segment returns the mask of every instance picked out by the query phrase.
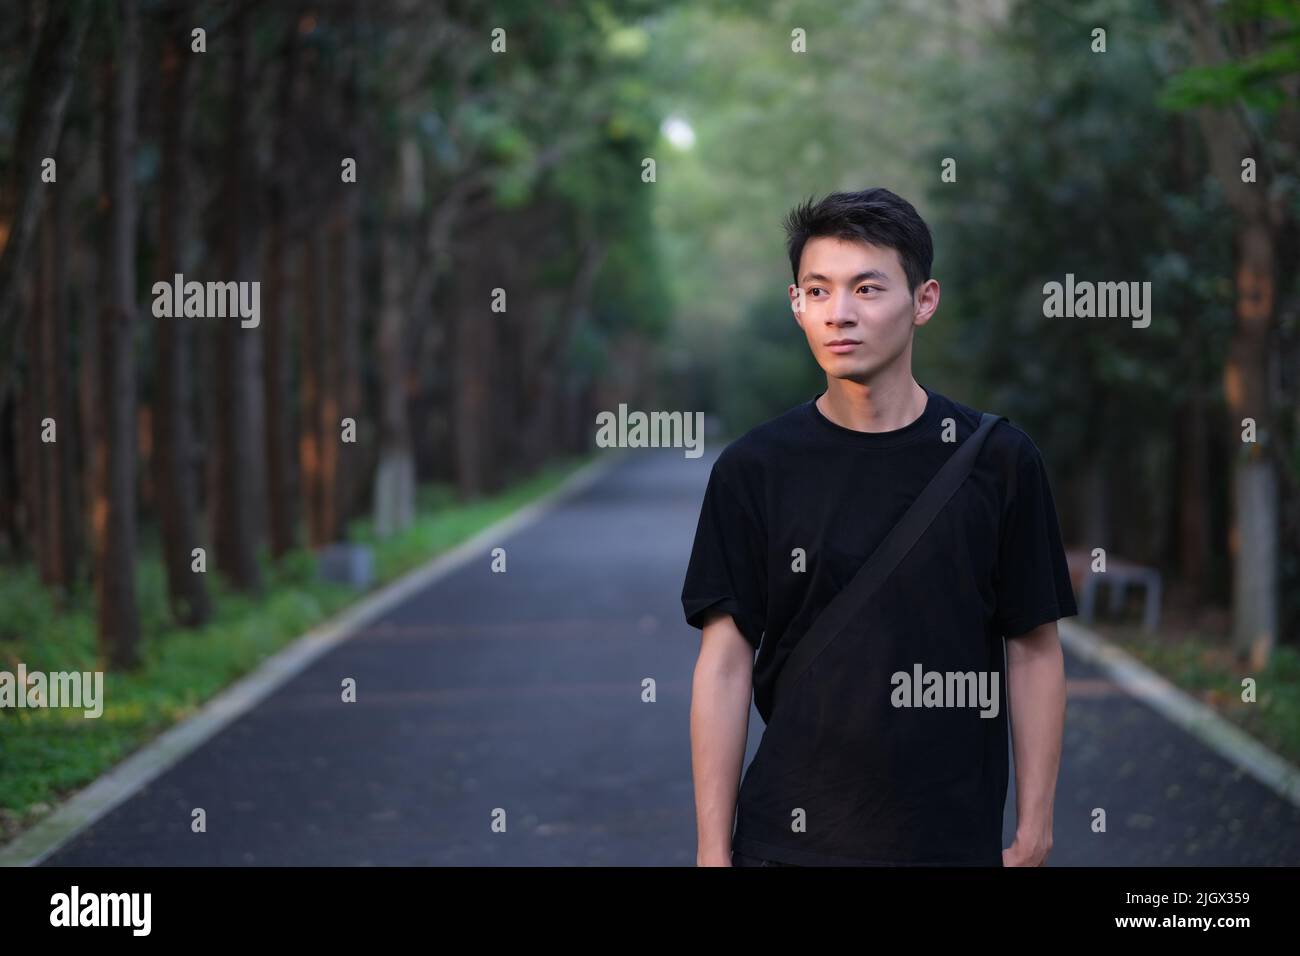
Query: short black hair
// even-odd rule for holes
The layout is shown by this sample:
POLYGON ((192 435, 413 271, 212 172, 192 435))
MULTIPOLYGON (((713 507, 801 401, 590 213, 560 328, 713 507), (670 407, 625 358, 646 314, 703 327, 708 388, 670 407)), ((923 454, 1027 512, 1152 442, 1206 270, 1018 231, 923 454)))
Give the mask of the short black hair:
POLYGON ((898 253, 906 275, 910 292, 929 278, 933 259, 933 242, 928 226, 909 202, 887 189, 878 187, 855 192, 834 192, 815 202, 810 198, 790 211, 784 222, 789 256, 795 284, 799 283, 798 270, 803 248, 809 239, 821 236, 860 241, 893 249, 898 253))

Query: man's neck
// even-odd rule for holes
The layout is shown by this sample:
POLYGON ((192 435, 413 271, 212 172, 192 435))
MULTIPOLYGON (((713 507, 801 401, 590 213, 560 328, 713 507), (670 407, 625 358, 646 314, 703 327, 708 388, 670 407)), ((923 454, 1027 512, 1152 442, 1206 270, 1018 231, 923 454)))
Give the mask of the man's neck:
POLYGON ((817 407, 827 419, 839 426, 862 432, 887 432, 905 427, 920 418, 926 407, 928 396, 924 389, 915 381, 909 370, 905 375, 888 380, 878 380, 867 384, 843 379, 828 379, 827 390, 817 399, 817 407))

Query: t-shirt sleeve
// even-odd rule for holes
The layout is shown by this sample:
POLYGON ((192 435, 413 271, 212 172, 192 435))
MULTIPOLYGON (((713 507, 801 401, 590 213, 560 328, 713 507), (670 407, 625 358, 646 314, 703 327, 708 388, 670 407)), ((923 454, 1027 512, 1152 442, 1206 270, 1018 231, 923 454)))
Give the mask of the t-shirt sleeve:
POLYGON ((739 489, 724 476, 721 457, 713 466, 703 500, 682 593, 682 602, 687 624, 703 629, 709 611, 716 610, 729 613, 746 639, 757 649, 764 631, 766 596, 763 532, 752 510, 739 495, 739 489))
POLYGON ((1054 501, 1043 459, 1037 447, 1026 437, 1021 445, 1000 539, 994 621, 1004 637, 1020 636, 1043 624, 1078 613, 1054 501))

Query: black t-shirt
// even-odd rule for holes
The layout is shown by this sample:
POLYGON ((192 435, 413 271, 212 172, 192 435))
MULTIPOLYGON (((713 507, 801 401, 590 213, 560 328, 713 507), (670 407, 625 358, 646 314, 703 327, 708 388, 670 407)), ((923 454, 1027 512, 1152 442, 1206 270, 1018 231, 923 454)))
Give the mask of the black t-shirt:
POLYGON ((993 426, 967 479, 854 622, 819 653, 774 713, 774 685, 791 651, 829 601, 843 588, 950 455, 977 428, 981 413, 927 388, 928 402, 919 419, 895 431, 866 433, 836 425, 811 400, 753 429, 726 447, 712 466, 681 599, 688 624, 701 628, 712 609, 728 612, 757 651, 753 679, 755 703, 767 726, 740 788, 733 848, 744 854, 804 865, 865 864, 1001 865, 1001 830, 1009 777, 1004 640, 1077 612, 1052 495, 1040 453, 1027 434, 1004 419, 993 426))

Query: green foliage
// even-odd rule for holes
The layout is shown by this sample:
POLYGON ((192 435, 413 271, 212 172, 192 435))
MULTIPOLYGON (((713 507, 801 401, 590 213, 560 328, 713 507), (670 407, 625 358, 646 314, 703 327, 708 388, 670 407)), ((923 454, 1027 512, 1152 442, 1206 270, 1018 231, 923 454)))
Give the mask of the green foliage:
MULTIPOLYGON (((989 402, 1036 434, 1058 468, 1082 467, 1100 451, 1148 446, 1152 421, 1167 421, 1180 412, 1190 389, 1212 390, 1230 329, 1228 302, 1231 257, 1216 189, 1180 175, 1183 139, 1173 120, 1154 105, 1164 51, 1160 40, 1112 45, 1103 71, 1081 70, 1077 29, 1033 4, 1016 7, 1005 41, 984 67, 968 63, 943 73, 941 100, 951 103, 947 137, 928 152, 935 169, 943 157, 958 157, 958 183, 934 185, 948 283, 960 328, 946 361, 964 366, 989 387, 989 402), (1066 271, 1085 281, 1151 281, 1153 311, 1150 327, 1137 329, 1124 319, 1047 318, 1043 314, 1043 284, 1064 279, 1066 271), (1027 96, 1019 77, 1034 75, 1033 93, 1027 96)), ((1151 25, 1155 13, 1147 6, 1124 5, 1127 15, 1151 25)), ((1143 35, 1135 25, 1125 35, 1143 35)))
POLYGON ((1190 68, 1170 77, 1159 98, 1160 105, 1170 109, 1184 110, 1202 106, 1223 107, 1238 104, 1272 113, 1293 98, 1280 80, 1300 72, 1300 5, 1284 0, 1233 0, 1220 8, 1219 15, 1224 24, 1230 25, 1246 20, 1258 20, 1266 24, 1264 50, 1218 64, 1190 68))

